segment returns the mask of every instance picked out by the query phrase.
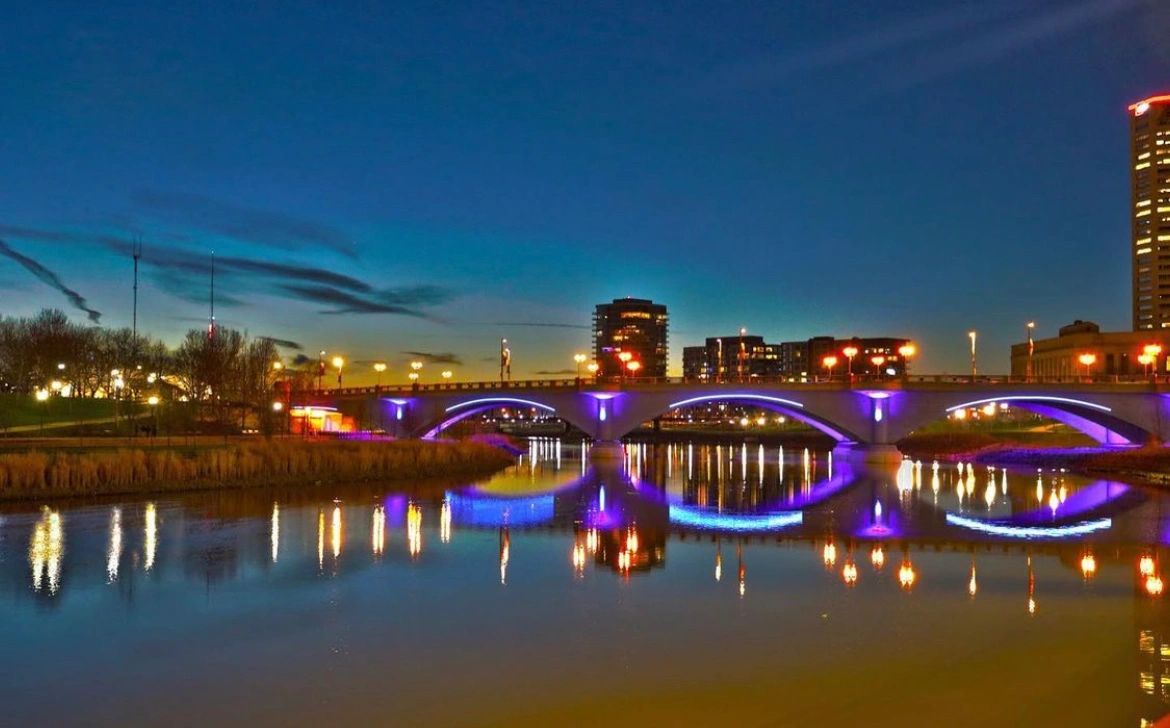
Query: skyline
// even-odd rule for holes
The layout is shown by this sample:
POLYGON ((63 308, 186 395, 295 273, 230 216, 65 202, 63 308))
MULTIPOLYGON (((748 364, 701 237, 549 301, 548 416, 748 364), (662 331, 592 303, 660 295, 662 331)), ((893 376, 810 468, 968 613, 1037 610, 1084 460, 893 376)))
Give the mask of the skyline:
MULTIPOLYGON (((270 9, 32 9, 4 22, 18 31, 0 54, 0 91, 13 102, 0 117, 0 164, 12 172, 0 201, 0 239, 86 301, 106 325, 131 325, 131 241, 141 235, 144 249, 138 327, 170 341, 206 323, 206 267, 216 250, 219 323, 361 360, 403 361, 425 354, 454 356, 457 378, 493 378, 501 335, 512 345, 516 378, 571 370, 573 353, 590 351, 589 314, 595 304, 628 295, 665 303, 671 314, 670 373, 680 371, 682 346, 744 328, 773 342, 815 336, 905 336, 921 344, 915 371, 962 373, 967 367, 966 331, 978 329, 981 370, 1004 371, 1029 319, 1043 336, 1076 319, 1092 319, 1108 330, 1129 329, 1128 104, 1170 89, 1170 52, 1157 44, 1157 28, 1170 27, 1170 12, 1150 1, 1094 1, 1032 5, 908 5, 894 13, 857 3, 783 8, 741 6, 714 19, 699 5, 677 9, 613 8, 601 18, 568 5, 447 11, 398 8, 355 13, 297 3, 270 9)), ((1 250, 2 316, 58 306, 79 322, 91 317, 47 278, 1 250)))

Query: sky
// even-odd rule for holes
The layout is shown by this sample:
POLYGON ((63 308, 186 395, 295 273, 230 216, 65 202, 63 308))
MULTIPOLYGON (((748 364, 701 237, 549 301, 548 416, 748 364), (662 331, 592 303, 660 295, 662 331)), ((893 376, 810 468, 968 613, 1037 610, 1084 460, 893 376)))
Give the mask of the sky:
POLYGON ((1009 348, 1033 319, 1042 338, 1074 319, 1090 319, 1113 331, 1130 327, 1128 103, 1170 88, 1170 4, 1156 0, 991 0, 979 3, 836 0, 749 3, 330 3, 289 1, 242 3, 8 3, 0 14, 0 316, 26 315, 57 306, 78 321, 128 327, 132 314, 132 244, 142 240, 139 328, 171 342, 207 322, 211 252, 216 258, 216 314, 220 324, 347 357, 359 382, 372 376, 365 364, 385 359, 399 379, 412 358, 472 380, 494 376, 500 337, 509 337, 515 378, 570 371, 574 352, 588 351, 592 306, 618 296, 649 297, 670 307, 671 373, 679 373, 682 346, 744 328, 774 342, 819 336, 910 336, 922 351, 913 368, 926 374, 968 370, 967 330, 978 330, 981 371, 1006 372, 1009 348))

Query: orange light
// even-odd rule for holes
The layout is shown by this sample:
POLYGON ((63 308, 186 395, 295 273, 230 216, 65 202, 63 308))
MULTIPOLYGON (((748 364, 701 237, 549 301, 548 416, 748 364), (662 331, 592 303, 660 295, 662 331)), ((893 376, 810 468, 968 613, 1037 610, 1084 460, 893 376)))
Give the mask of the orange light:
POLYGON ((1162 352, 1162 346, 1155 344, 1150 344, 1143 347, 1143 353, 1155 360, 1162 352))
POLYGON ((636 373, 642 366, 640 362, 635 360, 633 361, 627 361, 626 366, 632 374, 636 374, 636 373))
POLYGON ((842 570, 842 578, 847 586, 852 587, 855 585, 858 579, 858 570, 852 559, 847 559, 842 570))
POLYGON ((886 357, 881 355, 876 355, 870 358, 875 367, 879 367, 886 362, 886 357))
POLYGON ((1092 578, 1095 574, 1097 566, 1094 555, 1090 552, 1086 552, 1081 561, 1081 568, 1083 577, 1086 579, 1092 578))
POLYGON ((1159 596, 1163 590, 1163 582, 1159 575, 1149 575, 1145 581, 1145 589, 1150 596, 1159 596))
POLYGON ((851 346, 847 346, 841 351, 847 358, 852 359, 857 355, 858 351, 856 347, 851 346))
POLYGON ((1139 560, 1139 572, 1144 576, 1150 576, 1154 573, 1155 567, 1154 559, 1148 555, 1143 555, 1139 560))
POLYGON ((1135 115, 1140 115, 1146 112, 1151 105, 1161 103, 1170 102, 1170 94, 1165 95, 1157 95, 1139 101, 1129 105, 1128 110, 1135 113, 1135 115))
POLYGON ((885 561, 885 557, 884 550, 880 544, 876 544, 871 551, 871 563, 875 570, 880 570, 883 568, 885 561))
POLYGON ((905 359, 909 359, 916 355, 917 351, 916 346, 910 342, 898 348, 898 353, 905 359))
POLYGON ((618 354, 618 359, 624 363, 630 362, 633 357, 633 353, 623 351, 618 354))
POLYGON ((917 575, 915 570, 911 563, 907 560, 902 565, 899 570, 899 582, 902 588, 908 591, 912 589, 916 581, 917 575))
POLYGON ((837 365, 838 361, 837 356, 829 355, 824 357, 822 361, 825 368, 830 369, 837 365))
POLYGON ((1080 364, 1087 367, 1091 366, 1096 363, 1097 359, 1096 355, 1092 353, 1084 353, 1078 356, 1078 360, 1080 364))
POLYGON ((1149 366, 1155 362, 1154 358, 1147 354, 1143 353, 1137 357, 1137 362, 1143 366, 1149 366))
POLYGON ((830 542, 823 547, 823 560, 826 567, 832 567, 835 563, 837 555, 835 544, 830 542))

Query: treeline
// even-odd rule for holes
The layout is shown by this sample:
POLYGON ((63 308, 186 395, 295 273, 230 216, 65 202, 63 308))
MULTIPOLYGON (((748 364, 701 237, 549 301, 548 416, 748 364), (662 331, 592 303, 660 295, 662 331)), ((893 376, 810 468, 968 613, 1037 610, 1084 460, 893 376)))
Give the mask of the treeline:
POLYGON ((124 328, 117 329, 75 324, 61 311, 47 308, 31 318, 0 318, 0 391, 26 395, 48 388, 81 397, 101 396, 139 401, 154 393, 167 400, 181 399, 224 418, 232 411, 261 410, 270 405, 275 378, 309 380, 309 373, 273 368, 280 355, 272 341, 262 338, 250 338, 235 329, 217 328, 213 337, 205 330, 189 330, 179 346, 172 349, 159 339, 124 328))

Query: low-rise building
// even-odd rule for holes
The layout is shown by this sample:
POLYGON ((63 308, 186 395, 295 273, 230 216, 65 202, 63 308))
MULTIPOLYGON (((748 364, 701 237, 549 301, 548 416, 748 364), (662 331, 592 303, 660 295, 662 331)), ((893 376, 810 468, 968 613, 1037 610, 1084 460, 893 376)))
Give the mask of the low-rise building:
POLYGON ((1059 329, 1056 337, 1015 344, 1011 346, 1011 372, 1014 377, 1028 378, 1090 376, 1129 377, 1155 373, 1165 374, 1170 371, 1170 331, 1102 332, 1096 323, 1078 320, 1059 329))

